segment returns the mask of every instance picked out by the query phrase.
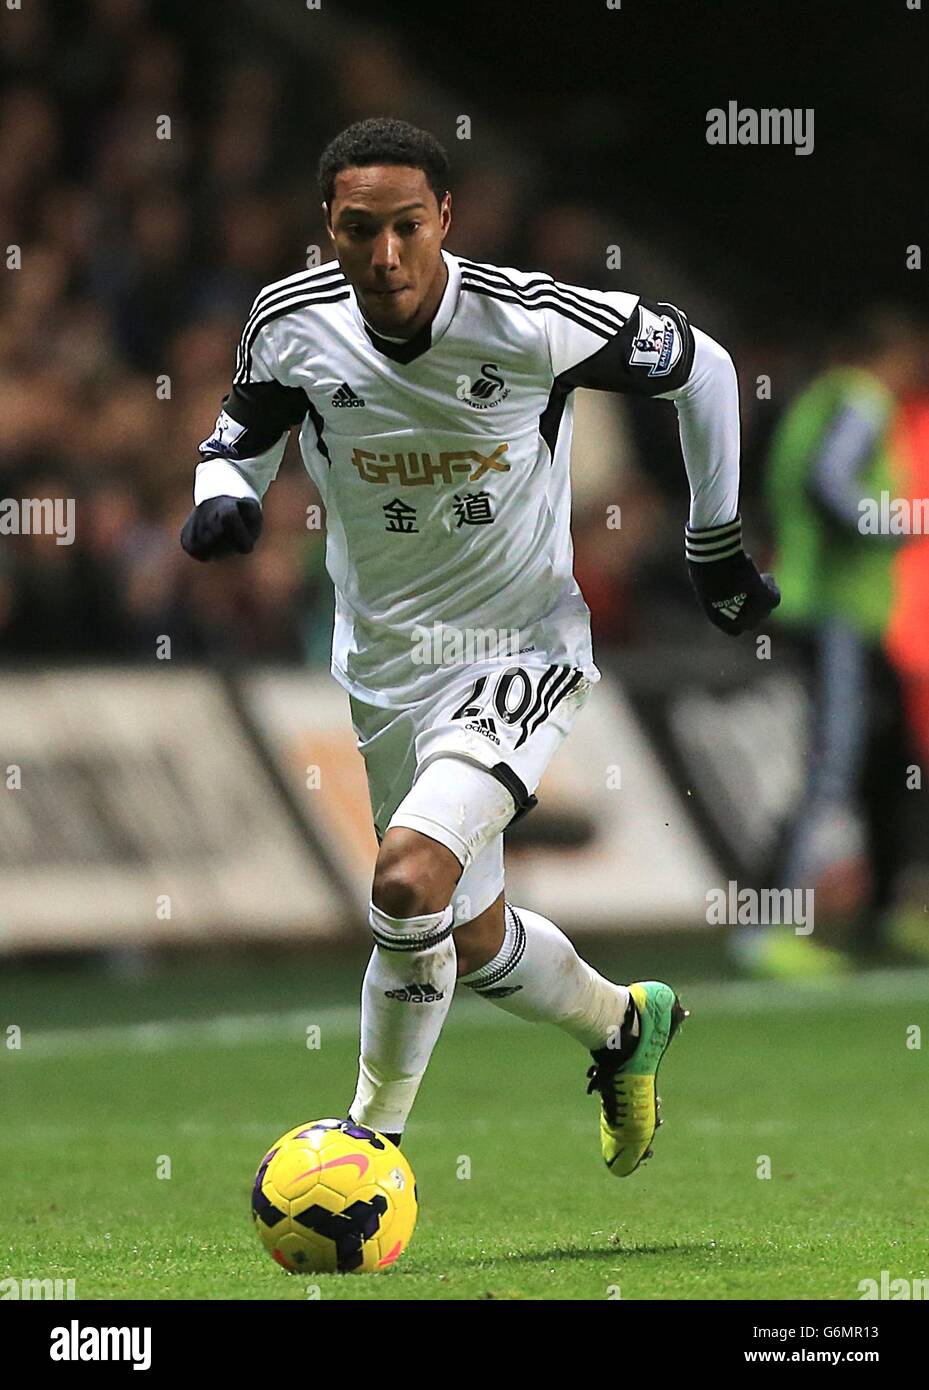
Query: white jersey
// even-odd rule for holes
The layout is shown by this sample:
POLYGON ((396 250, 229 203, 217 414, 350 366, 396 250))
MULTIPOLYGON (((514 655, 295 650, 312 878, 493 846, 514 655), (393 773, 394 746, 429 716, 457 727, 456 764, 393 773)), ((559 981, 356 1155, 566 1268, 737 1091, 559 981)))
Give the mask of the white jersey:
POLYGON ((291 427, 299 426, 301 455, 326 507, 327 567, 336 593, 331 672, 356 699, 383 706, 409 706, 432 693, 449 673, 442 662, 512 657, 515 664, 572 666, 595 682, 589 612, 572 572, 570 461, 575 386, 664 396, 677 400, 692 495, 691 524, 705 527, 731 520, 737 508, 738 410, 734 371, 727 355, 674 308, 627 293, 566 286, 546 275, 477 264, 442 251, 449 280, 433 320, 407 342, 381 337, 368 325, 337 261, 274 283, 257 295, 240 342, 233 384, 211 437, 202 444, 194 501, 222 494, 261 499, 279 468, 291 427))

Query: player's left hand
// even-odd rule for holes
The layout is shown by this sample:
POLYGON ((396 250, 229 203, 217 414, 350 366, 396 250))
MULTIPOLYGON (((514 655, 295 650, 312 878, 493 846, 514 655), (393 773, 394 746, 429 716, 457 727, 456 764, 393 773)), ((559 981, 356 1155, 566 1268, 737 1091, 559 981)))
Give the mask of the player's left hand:
POLYGON ((741 547, 741 523, 738 519, 726 526, 699 531, 688 527, 686 545, 688 570, 699 603, 709 620, 726 635, 737 636, 758 626, 781 602, 780 590, 772 575, 759 572, 752 559, 741 547), (722 552, 720 559, 709 558, 715 552, 722 552))
POLYGON ((238 498, 222 495, 202 501, 188 516, 181 533, 181 546, 193 558, 203 562, 226 557, 237 553, 250 554, 262 531, 263 517, 259 503, 249 498, 238 498))

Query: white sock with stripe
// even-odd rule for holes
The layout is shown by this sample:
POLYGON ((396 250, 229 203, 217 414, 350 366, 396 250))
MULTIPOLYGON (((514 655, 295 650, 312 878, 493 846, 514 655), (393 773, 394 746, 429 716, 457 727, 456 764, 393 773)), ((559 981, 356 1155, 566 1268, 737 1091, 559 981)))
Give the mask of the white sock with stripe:
POLYGON ((550 920, 531 910, 505 904, 505 935, 502 947, 494 959, 470 974, 459 976, 459 982, 504 1010, 529 1021, 546 1021, 558 1026, 590 1050, 616 1046, 629 1002, 629 989, 606 979, 580 958, 568 937, 550 920))
POLYGON ((368 916, 376 941, 362 985, 361 1034, 358 1084, 349 1112, 355 1121, 385 1133, 402 1133, 423 1076, 451 1004, 457 977, 457 956, 452 932, 453 909, 451 904, 442 912, 406 919, 392 918, 371 903, 368 916))

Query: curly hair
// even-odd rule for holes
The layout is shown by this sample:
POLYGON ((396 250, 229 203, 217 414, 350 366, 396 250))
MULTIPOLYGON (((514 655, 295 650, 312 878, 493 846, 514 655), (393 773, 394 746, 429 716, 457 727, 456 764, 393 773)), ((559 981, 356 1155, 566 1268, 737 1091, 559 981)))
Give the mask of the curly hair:
POLYGON ((449 188, 450 168, 446 151, 433 135, 399 119, 378 117, 359 121, 346 128, 329 143, 321 155, 318 168, 318 182, 323 199, 329 207, 333 200, 336 175, 345 169, 378 165, 402 165, 422 170, 439 204, 449 188))

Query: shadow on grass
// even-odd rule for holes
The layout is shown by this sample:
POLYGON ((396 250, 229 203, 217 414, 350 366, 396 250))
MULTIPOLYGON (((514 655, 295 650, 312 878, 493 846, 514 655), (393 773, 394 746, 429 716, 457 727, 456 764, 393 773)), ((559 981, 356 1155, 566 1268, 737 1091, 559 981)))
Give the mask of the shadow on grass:
POLYGON ((620 1258, 632 1260, 656 1256, 666 1259, 699 1260, 704 1264, 709 1256, 725 1255, 725 1250, 718 1243, 712 1247, 706 1242, 692 1242, 683 1244, 676 1242, 647 1245, 619 1241, 615 1244, 568 1248, 558 1246, 543 1250, 506 1253, 489 1257, 455 1258, 458 1267, 495 1267, 499 1265, 528 1265, 549 1262, 613 1260, 620 1258))

